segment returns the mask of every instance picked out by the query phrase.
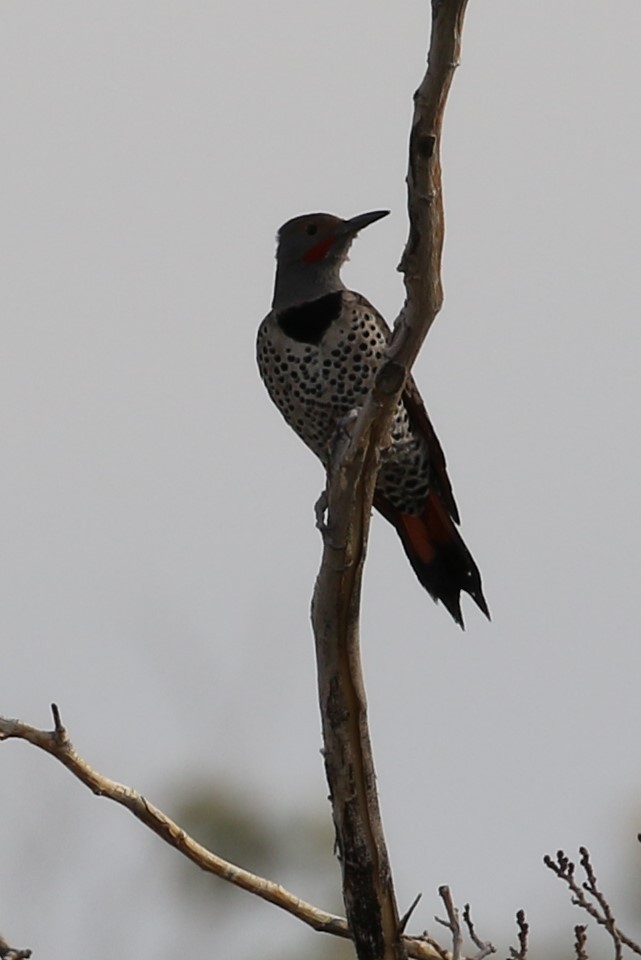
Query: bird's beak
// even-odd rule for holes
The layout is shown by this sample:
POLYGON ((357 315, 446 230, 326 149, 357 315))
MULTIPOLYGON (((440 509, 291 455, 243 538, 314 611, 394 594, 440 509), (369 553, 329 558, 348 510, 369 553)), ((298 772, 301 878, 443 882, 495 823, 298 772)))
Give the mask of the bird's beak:
POLYGON ((340 228, 339 233, 343 235, 353 236, 365 227, 388 215, 390 211, 384 210, 382 211, 375 211, 361 214, 343 222, 340 228))

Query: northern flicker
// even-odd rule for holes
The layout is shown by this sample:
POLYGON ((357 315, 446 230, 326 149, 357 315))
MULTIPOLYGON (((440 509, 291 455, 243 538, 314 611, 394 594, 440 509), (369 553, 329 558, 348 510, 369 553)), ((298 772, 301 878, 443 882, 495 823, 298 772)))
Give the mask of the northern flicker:
MULTIPOLYGON (((339 275, 355 235, 363 228, 387 215, 389 211, 374 211, 346 220, 320 213, 298 216, 283 225, 278 234, 276 279, 272 308, 261 324, 257 338, 258 369, 272 400, 299 437, 327 465, 338 422, 363 402, 383 357, 390 331, 382 316, 363 296, 346 288, 339 275)), ((445 458, 414 380, 409 377, 393 420, 390 445, 383 453, 375 490, 374 506, 395 528, 418 579, 434 600, 442 602, 458 625, 464 626, 460 603, 460 591, 466 591, 489 619, 489 610, 483 594, 480 573, 457 528, 459 516, 446 468, 445 458)))

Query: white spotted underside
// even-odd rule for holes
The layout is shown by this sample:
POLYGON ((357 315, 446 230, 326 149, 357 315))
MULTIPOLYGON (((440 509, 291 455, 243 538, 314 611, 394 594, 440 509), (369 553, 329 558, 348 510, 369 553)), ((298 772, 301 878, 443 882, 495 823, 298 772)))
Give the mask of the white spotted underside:
MULTIPOLYGON (((339 421, 352 410, 361 406, 383 357, 389 330, 379 313, 359 294, 346 291, 342 295, 342 310, 326 331, 318 345, 300 342, 287 336, 281 328, 273 311, 262 321, 257 338, 257 357, 260 374, 271 398, 287 422, 311 450, 326 464, 339 421)), ((406 513, 422 514, 429 487, 429 454, 426 439, 412 426, 405 405, 399 403, 392 426, 392 444, 384 451, 376 489, 396 508, 406 513)))

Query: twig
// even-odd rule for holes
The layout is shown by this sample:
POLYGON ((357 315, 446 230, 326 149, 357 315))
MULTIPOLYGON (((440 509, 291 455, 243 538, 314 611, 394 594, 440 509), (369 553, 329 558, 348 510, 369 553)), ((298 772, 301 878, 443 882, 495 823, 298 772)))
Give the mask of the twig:
MULTIPOLYGON (((317 931, 351 940, 351 932, 345 919, 321 910, 272 881, 251 873, 219 857, 198 843, 177 824, 133 789, 109 779, 94 769, 76 751, 61 720, 59 708, 53 704, 54 727, 52 731, 41 730, 18 720, 0 717, 0 742, 15 739, 23 740, 52 755, 97 796, 105 797, 123 806, 164 841, 203 870, 239 887, 279 907, 317 931)), ((441 960, 441 952, 421 937, 402 937, 408 956, 416 960, 441 960)), ((31 956, 31 951, 17 951, 0 938, 0 960, 15 960, 31 956)))
POLYGON ((526 919, 524 910, 519 910, 516 915, 516 919, 518 935, 518 949, 510 946, 510 954, 511 960, 526 960, 528 949, 528 942, 529 926, 526 919))
POLYGON ((453 902, 449 886, 440 886, 438 892, 446 908, 448 919, 444 920, 436 916, 435 921, 444 926, 451 931, 452 938, 452 960, 460 960, 463 941, 459 918, 459 912, 453 902))
POLYGON ((587 941, 587 927, 584 925, 576 925, 574 929, 575 933, 575 951, 577 960, 589 960, 586 947, 587 941))
POLYGON ((110 799, 124 807, 156 834, 203 870, 213 874, 287 911, 317 930, 349 938, 349 931, 345 920, 320 910, 286 890, 278 884, 251 873, 215 855, 192 838, 177 824, 132 788, 109 779, 95 770, 77 753, 61 721, 58 708, 53 704, 54 731, 40 730, 17 720, 0 718, 0 742, 14 738, 24 740, 52 755, 96 795, 110 799))
MULTIPOLYGON (((453 946, 451 954, 446 953, 435 941, 430 941, 438 951, 442 960, 459 960, 462 952, 463 936, 459 916, 459 912, 454 903, 449 886, 440 886, 439 893, 445 905, 448 917, 447 921, 436 916, 435 921, 451 931, 453 946)), ((471 916, 470 904, 465 904, 463 911, 463 919, 471 940, 478 949, 472 960, 481 960, 497 951, 490 941, 482 941, 477 934, 471 916)), ((429 940, 426 932, 424 937, 429 940)))
POLYGON ((29 958, 33 955, 31 949, 18 949, 10 946, 6 940, 0 934, 0 956, 1 960, 23 960, 23 958, 29 958))
POLYGON ((418 893, 408 909, 399 921, 399 933, 403 933, 416 907, 422 898, 422 894, 418 893))
MULTIPOLYGON (((579 885, 575 878, 575 865, 562 850, 557 851, 556 860, 549 855, 544 856, 544 863, 557 877, 565 882, 572 895, 571 902, 587 912, 597 923, 605 928, 613 943, 615 960, 621 960, 624 945, 637 955, 641 955, 641 946, 626 935, 618 928, 610 907, 605 897, 599 888, 587 848, 579 847, 580 863, 587 879, 579 885)), ((585 945, 585 937, 582 942, 582 949, 585 945)))
POLYGON ((471 912, 470 903, 464 904, 463 919, 466 925, 470 939, 479 950, 474 956, 473 960, 484 960, 484 958, 496 952, 496 949, 490 941, 482 941, 477 934, 471 916, 471 912))
POLYGON ((596 877, 590 859, 589 851, 582 846, 579 850, 580 856, 580 862, 587 879, 582 885, 584 890, 592 895, 602 912, 604 926, 613 941, 616 960, 621 960, 622 954, 622 941, 616 927, 616 923, 611 911, 609 904, 598 887, 596 877))
POLYGON ((329 465, 327 483, 327 523, 322 561, 312 602, 325 763, 343 878, 343 897, 359 960, 402 960, 407 950, 399 932, 400 925, 376 788, 376 777, 367 721, 367 706, 360 661, 359 640, 360 591, 380 449, 384 442, 406 377, 442 304, 443 293, 440 273, 444 226, 440 160, 440 137, 447 97, 460 53, 461 32, 467 0, 432 0, 433 19, 427 71, 415 96, 407 180, 410 232, 401 265, 406 287, 406 302, 395 325, 394 334, 372 390, 358 416, 340 458, 329 465))

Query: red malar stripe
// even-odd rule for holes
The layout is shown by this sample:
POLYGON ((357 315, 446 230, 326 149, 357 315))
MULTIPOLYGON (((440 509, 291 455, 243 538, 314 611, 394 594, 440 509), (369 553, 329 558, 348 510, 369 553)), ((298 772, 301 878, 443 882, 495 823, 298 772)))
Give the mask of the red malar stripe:
POLYGON ((310 249, 304 256, 304 260, 309 263, 316 263, 323 259, 335 241, 335 237, 328 237, 310 249))

